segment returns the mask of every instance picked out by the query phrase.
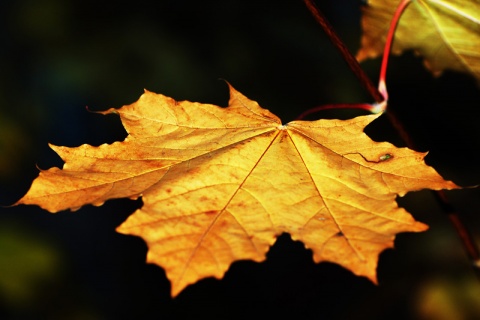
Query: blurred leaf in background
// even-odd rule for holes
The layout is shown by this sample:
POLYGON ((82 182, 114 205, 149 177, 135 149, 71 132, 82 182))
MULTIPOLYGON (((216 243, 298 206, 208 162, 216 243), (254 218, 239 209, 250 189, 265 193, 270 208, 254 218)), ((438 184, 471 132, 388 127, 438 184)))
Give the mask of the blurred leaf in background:
POLYGON ((6 301, 5 303, 19 309, 35 302, 35 300, 43 298, 48 295, 48 290, 44 290, 52 285, 58 277, 61 270, 61 257, 58 251, 40 235, 36 234, 21 227, 10 224, 1 224, 0 229, 0 296, 6 301))
POLYGON ((480 287, 477 283, 473 282, 467 277, 460 277, 455 279, 442 277, 433 277, 424 283, 415 296, 416 300, 415 305, 418 313, 422 319, 436 319, 440 320, 463 319, 480 319, 480 306, 479 302, 480 292, 480 287))

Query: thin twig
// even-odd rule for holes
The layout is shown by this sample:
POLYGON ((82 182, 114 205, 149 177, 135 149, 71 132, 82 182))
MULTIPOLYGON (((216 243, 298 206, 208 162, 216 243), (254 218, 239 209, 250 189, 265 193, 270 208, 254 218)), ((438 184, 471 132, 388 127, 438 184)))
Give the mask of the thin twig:
POLYGON ((434 193, 435 197, 440 205, 442 209, 447 215, 450 221, 454 227, 456 231, 459 236, 465 250, 470 260, 476 276, 480 281, 480 252, 477 245, 473 238, 473 236, 466 227, 464 223, 463 223, 459 214, 449 202, 447 196, 443 190, 439 190, 434 193))
MULTIPOLYGON (((331 41, 339 51, 351 69, 361 82, 367 89, 377 103, 384 102, 384 97, 380 91, 376 88, 360 66, 357 61, 336 33, 325 17, 311 0, 303 0, 306 6, 323 29, 331 41)), ((480 251, 472 235, 468 230, 460 217, 459 213, 453 207, 448 200, 444 191, 434 191, 435 198, 443 210, 448 216, 457 233, 470 260, 475 274, 480 280, 480 251)), ((392 111, 388 109, 387 114, 388 118, 396 130, 409 148, 416 149, 410 136, 404 128, 402 124, 392 111)), ((399 17, 410 1, 408 0, 401 0, 399 5, 401 8, 397 9, 396 22, 391 24, 390 28, 396 28, 399 17)), ((385 66, 382 70, 383 78, 380 79, 385 80, 386 66, 388 58, 384 62, 385 66)), ((385 51, 387 55, 390 53, 390 43, 385 51)))
MULTIPOLYGON (((436 190, 438 191, 433 191, 435 198, 442 209, 447 215, 455 230, 458 235, 469 258, 472 263, 472 266, 477 277, 480 279, 480 251, 473 237, 473 236, 463 222, 458 212, 450 203, 445 192, 442 190, 436 190)), ((387 101, 388 95, 386 84, 386 74, 388 62, 395 31, 401 16, 407 7, 411 0, 401 0, 397 7, 391 22, 390 28, 388 33, 384 50, 380 75, 379 80, 379 90, 387 101)), ((390 108, 387 112, 388 118, 396 130, 409 148, 416 149, 413 141, 401 123, 390 108)))
POLYGON ((334 30, 332 26, 327 20, 323 14, 311 0, 304 0, 305 5, 309 10, 315 19, 322 27, 329 39, 340 52, 342 56, 347 63, 349 67, 359 79, 362 84, 368 91, 377 103, 380 103, 384 101, 382 94, 378 90, 370 79, 363 70, 354 56, 350 52, 346 46, 334 30))

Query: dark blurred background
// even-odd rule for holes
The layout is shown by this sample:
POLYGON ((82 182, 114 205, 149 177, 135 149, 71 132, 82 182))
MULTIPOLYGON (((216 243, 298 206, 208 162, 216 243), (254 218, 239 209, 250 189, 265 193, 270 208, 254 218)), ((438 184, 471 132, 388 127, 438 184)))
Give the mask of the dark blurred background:
MULTIPOLYGON (((255 315, 292 316, 299 319, 480 319, 480 287, 455 231, 429 191, 411 193, 397 201, 418 219, 430 225, 430 230, 417 234, 402 234, 397 237, 395 250, 388 250, 380 256, 378 286, 333 264, 312 262, 311 252, 283 234, 269 252, 267 261, 261 264, 247 261, 234 263, 222 281, 207 279, 185 289, 176 299, 169 298, 170 286, 162 269, 145 263, 146 247, 142 239, 117 234, 114 229, 141 205, 141 201, 113 200, 98 208, 87 206, 76 212, 63 212, 53 215, 34 206, 7 207, 25 194, 39 170, 63 165, 47 144, 75 146, 85 143, 97 145, 123 139, 126 135, 117 117, 99 115, 85 110, 103 110, 132 103, 142 94, 144 88, 182 100, 227 105, 228 95, 225 79, 241 92, 281 117, 286 124, 305 110, 322 104, 373 102, 353 75, 300 0, 278 1, 269 0, 185 1, 0 0, 0 180, 0 289, 0 319, 194 319, 206 317, 213 319, 244 319, 255 315)), ((391 59, 388 78, 391 105, 416 143, 419 151, 429 151, 426 161, 445 177, 461 185, 480 184, 478 152, 480 145, 480 89, 469 75, 446 72, 436 79, 424 68, 420 58, 411 53, 391 59)), ((360 39, 360 0, 326 0, 317 2, 352 52, 358 51, 360 39)), ((446 192, 459 212, 480 243, 480 193, 477 188, 446 192)), ((385 116, 381 117, 365 130, 375 140, 386 140, 402 147, 402 143, 385 116)), ((349 118, 366 113, 356 110, 318 112, 309 118, 349 118)), ((373 81, 377 81, 379 59, 362 64, 373 81)))

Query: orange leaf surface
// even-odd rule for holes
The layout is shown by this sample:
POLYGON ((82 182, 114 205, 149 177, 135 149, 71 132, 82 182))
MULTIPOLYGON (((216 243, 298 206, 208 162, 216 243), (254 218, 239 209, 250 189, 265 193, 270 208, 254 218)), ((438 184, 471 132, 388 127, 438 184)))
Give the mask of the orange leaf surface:
POLYGON ((373 142, 362 130, 379 115, 362 116, 349 120, 294 121, 282 126, 279 118, 230 87, 230 99, 228 108, 185 101, 178 102, 171 98, 146 91, 136 103, 104 112, 119 114, 129 136, 123 141, 97 147, 85 145, 74 148, 51 146, 66 161, 63 170, 54 168, 41 172, 19 204, 36 204, 52 212, 78 208, 86 204, 100 205, 108 199, 124 197, 143 198, 143 207, 135 212, 117 229, 120 233, 141 236, 148 245, 147 261, 162 266, 171 282, 174 297, 188 285, 206 277, 221 278, 234 261, 245 259, 263 261, 269 248, 280 234, 287 233, 313 251, 315 262, 329 261, 339 264, 357 274, 376 281, 376 270, 379 253, 392 246, 396 233, 424 231, 428 226, 414 220, 395 200, 396 196, 424 188, 437 189, 458 188, 453 182, 446 181, 422 160, 426 154, 395 146, 386 142, 373 142))
MULTIPOLYGON (((423 56, 426 66, 436 75, 447 69, 470 73, 480 81, 480 0, 417 0, 409 4, 402 15, 396 30, 392 50, 393 54, 400 54, 406 50, 413 50, 423 56)), ((360 61, 370 58, 374 58, 382 54, 390 24, 399 0, 368 0, 368 6, 363 7, 362 22, 363 33, 361 41, 362 45, 356 57, 360 61)))

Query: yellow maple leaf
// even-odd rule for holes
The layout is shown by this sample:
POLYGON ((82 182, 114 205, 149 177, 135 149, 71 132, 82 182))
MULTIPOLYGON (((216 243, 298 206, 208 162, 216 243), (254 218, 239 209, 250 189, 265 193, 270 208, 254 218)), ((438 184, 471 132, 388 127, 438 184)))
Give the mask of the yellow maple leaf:
POLYGON ((85 145, 74 148, 51 146, 66 161, 63 170, 54 168, 41 172, 29 191, 17 204, 36 204, 52 212, 78 208, 86 204, 101 205, 106 199, 125 197, 143 197, 143 207, 135 212, 117 229, 120 233, 141 236, 148 245, 147 261, 162 266, 171 282, 173 297, 188 285, 206 277, 221 278, 234 261, 245 259, 263 261, 269 248, 280 234, 289 233, 293 239, 301 241, 312 250, 315 262, 328 261, 340 264, 354 273, 376 281, 376 269, 379 252, 392 246, 396 233, 424 231, 428 226, 414 220, 409 213, 397 205, 395 198, 413 190, 458 188, 453 182, 446 181, 423 161, 425 154, 405 148, 398 148, 387 142, 374 142, 363 132, 364 127, 380 115, 363 116, 348 120, 293 121, 283 126, 279 118, 230 87, 230 99, 228 108, 185 101, 178 102, 171 98, 147 91, 133 104, 103 112, 119 114, 129 136, 123 141, 97 147, 85 145))
MULTIPOLYGON (((392 50, 393 54, 400 54, 406 50, 413 50, 424 57, 426 66, 436 75, 440 74, 443 70, 448 69, 472 74, 480 82, 480 0, 417 0, 410 3, 402 14, 396 30, 392 50)), ((401 2, 398 0, 369 0, 368 5, 362 8, 362 27, 363 31, 361 43, 361 48, 357 54, 357 59, 361 61, 370 58, 374 58, 382 54, 391 21, 397 6, 401 2)))

